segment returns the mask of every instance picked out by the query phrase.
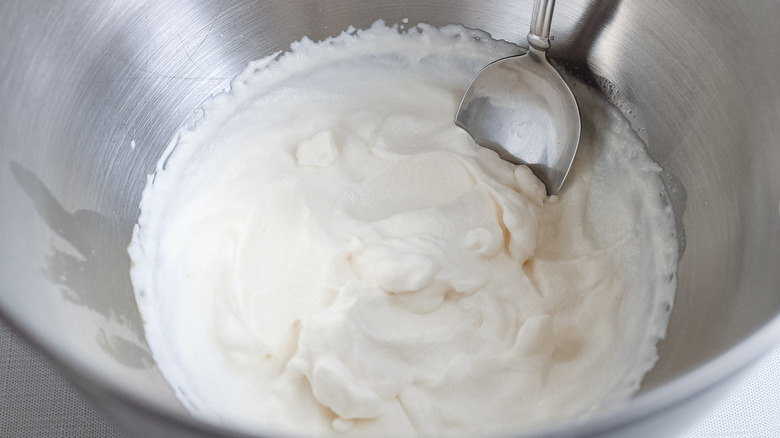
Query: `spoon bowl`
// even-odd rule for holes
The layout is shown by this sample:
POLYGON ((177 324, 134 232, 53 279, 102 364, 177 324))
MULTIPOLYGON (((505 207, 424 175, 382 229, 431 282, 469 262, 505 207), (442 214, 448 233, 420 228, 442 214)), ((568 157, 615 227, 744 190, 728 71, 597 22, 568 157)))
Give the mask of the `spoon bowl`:
POLYGON ((549 46, 549 32, 554 0, 536 0, 528 39, 529 49, 527 53, 495 61, 482 69, 471 83, 464 96, 455 119, 456 124, 468 132, 477 144, 495 150, 502 159, 513 163, 528 165, 534 173, 546 186, 548 195, 554 195, 559 192, 571 167, 579 142, 581 126, 580 114, 576 100, 568 85, 547 59, 547 50, 549 46))

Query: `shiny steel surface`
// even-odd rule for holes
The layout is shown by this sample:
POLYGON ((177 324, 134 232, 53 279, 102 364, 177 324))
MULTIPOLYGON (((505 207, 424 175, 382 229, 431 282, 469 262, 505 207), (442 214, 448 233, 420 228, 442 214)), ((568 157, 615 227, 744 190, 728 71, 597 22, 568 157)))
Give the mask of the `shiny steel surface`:
POLYGON ((527 39, 529 47, 527 53, 498 60, 483 68, 472 81, 464 95, 455 118, 455 123, 469 133, 477 144, 495 150, 504 160, 517 164, 527 164, 545 185, 549 196, 559 192, 571 167, 580 139, 581 123, 579 109, 574 95, 562 76, 548 63, 547 52, 550 46, 549 36, 555 0, 535 0, 527 39))
MULTIPOLYGON (((494 37, 522 43, 531 10, 531 1, 351 0, 290 1, 186 0, 41 1, 4 0, 0 6, 0 311, 120 424, 139 436, 228 436, 232 433, 196 422, 186 414, 157 369, 145 343, 128 276, 130 261, 126 252, 146 178, 180 124, 198 116, 192 111, 208 96, 224 88, 248 61, 268 55, 307 35, 315 40, 339 33, 348 26, 366 27, 379 17, 391 22, 459 23, 490 32, 494 37)), ((779 28, 780 2, 716 0, 573 0, 558 3, 550 58, 603 91, 630 120, 652 157, 661 165, 685 249, 680 265, 677 296, 666 340, 659 345, 660 360, 644 381, 640 395, 627 405, 578 425, 561 424, 532 436, 669 436, 675 429, 690 423, 743 369, 780 340, 780 134, 779 28)))

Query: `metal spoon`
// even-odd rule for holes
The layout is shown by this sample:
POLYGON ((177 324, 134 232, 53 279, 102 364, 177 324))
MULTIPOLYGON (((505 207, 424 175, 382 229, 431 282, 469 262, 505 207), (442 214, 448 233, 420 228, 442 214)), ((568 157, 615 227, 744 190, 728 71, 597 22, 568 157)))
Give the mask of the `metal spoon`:
POLYGON ((581 124, 577 102, 569 87, 547 60, 547 51, 550 46, 550 26, 555 0, 535 0, 528 39, 529 49, 527 53, 495 61, 482 69, 471 83, 463 98, 455 120, 456 124, 468 132, 479 145, 495 150, 504 160, 517 164, 526 164, 545 185, 549 196, 556 194, 561 188, 571 166, 579 143, 581 124))

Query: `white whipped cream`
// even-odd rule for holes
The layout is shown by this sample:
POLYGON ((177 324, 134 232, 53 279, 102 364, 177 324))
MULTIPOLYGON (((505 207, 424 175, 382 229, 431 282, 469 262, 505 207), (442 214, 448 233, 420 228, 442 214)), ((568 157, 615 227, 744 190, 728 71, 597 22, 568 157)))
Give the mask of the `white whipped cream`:
POLYGON ((489 61, 518 52, 516 47, 459 27, 416 27, 406 34, 378 23, 365 31, 350 31, 324 42, 300 41, 287 53, 255 62, 232 82, 230 92, 213 97, 204 107, 204 119, 179 133, 144 192, 139 222, 129 250, 134 264, 132 275, 148 341, 158 365, 187 408, 198 418, 243 429, 342 434, 403 436, 500 432, 574 419, 631 397, 656 359, 655 342, 664 335, 675 284, 676 250, 673 221, 655 165, 618 111, 580 83, 576 89, 583 115, 583 139, 573 170, 558 199, 550 199, 528 168, 503 162, 493 151, 479 147, 452 121, 459 101, 472 76, 489 61))

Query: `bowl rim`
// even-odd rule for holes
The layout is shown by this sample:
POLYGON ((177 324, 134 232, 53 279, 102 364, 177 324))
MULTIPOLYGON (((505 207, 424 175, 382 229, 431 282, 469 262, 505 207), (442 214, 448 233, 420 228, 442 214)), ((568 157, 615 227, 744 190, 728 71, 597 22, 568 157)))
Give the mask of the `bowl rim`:
MULTIPOLYGON (((633 398, 622 405, 577 422, 569 421, 529 430, 525 434, 511 436, 529 438, 597 436, 606 432, 615 431, 680 405, 744 370, 770 352, 780 341, 780 314, 777 314, 762 326, 727 350, 676 378, 633 398)), ((0 317, 18 334, 32 345, 64 375, 79 391, 88 395, 89 402, 105 413, 112 422, 117 422, 112 412, 97 406, 89 391, 83 387, 83 382, 89 382, 106 396, 140 414, 168 424, 185 432, 224 437, 302 436, 279 430, 268 429, 251 433, 202 421, 190 416, 126 386, 121 385, 96 367, 61 348, 21 320, 5 310, 0 302, 0 317)))

